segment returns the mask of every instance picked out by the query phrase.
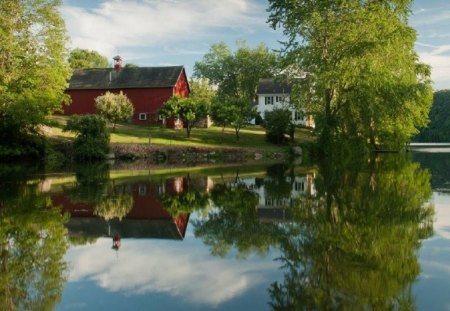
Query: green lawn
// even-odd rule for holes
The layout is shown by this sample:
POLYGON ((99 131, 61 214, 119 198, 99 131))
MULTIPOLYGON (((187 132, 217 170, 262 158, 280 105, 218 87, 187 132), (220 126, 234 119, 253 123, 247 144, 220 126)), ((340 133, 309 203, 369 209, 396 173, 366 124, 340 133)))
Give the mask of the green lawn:
MULTIPOLYGON (((236 140, 234 128, 226 128, 223 134, 221 128, 213 126, 209 128, 193 128, 191 134, 191 138, 186 138, 186 132, 184 129, 178 130, 170 129, 157 126, 144 126, 129 124, 117 124, 115 133, 111 133, 111 143, 142 143, 147 144, 150 138, 152 144, 206 147, 239 147, 252 148, 277 149, 280 147, 269 143, 265 139, 265 132, 263 128, 259 126, 250 126, 241 130, 240 135, 240 141, 236 140)), ((50 118, 52 126, 46 131, 49 136, 71 138, 73 138, 73 134, 69 132, 62 132, 62 128, 66 122, 67 116, 54 116, 50 118)), ((295 138, 296 143, 314 141, 314 136, 306 129, 296 129, 295 138)))

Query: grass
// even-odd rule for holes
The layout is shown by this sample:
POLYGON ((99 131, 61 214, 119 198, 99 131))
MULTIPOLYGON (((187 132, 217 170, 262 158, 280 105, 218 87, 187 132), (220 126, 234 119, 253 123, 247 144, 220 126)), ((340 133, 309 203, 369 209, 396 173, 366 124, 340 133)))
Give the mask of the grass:
MULTIPOLYGON (((164 145, 171 145, 197 147, 212 147, 257 148, 269 150, 275 150, 281 148, 266 141, 264 128, 255 125, 244 128, 240 131, 240 141, 236 140, 235 132, 233 128, 226 128, 222 135, 222 128, 215 127, 205 128, 193 128, 190 139, 186 137, 186 131, 183 129, 177 130, 155 126, 145 126, 130 124, 117 124, 115 133, 111 132, 111 143, 129 143, 148 144, 150 139, 151 144, 164 145)), ((75 134, 68 132, 63 132, 62 129, 67 120, 68 116, 51 116, 51 126, 47 131, 47 135, 56 137, 73 138, 75 134)), ((310 142, 314 140, 314 137, 308 129, 297 128, 295 135, 295 143, 310 142)), ((108 128, 112 129, 111 124, 108 128)))

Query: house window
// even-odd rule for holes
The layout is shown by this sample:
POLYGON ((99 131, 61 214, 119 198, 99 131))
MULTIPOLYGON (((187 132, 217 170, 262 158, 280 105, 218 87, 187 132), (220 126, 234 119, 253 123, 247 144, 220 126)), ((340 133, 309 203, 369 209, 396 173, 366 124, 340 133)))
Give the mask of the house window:
POLYGON ((305 186, 304 182, 295 182, 294 185, 294 189, 298 192, 304 192, 305 188, 305 186))
POLYGON ((266 96, 265 99, 265 105, 273 105, 274 101, 274 97, 272 96, 266 96))
POLYGON ((164 116, 160 114, 158 114, 158 119, 159 121, 163 121, 164 120, 164 116))
POLYGON ((294 119, 295 121, 302 120, 303 120, 304 116, 303 112, 299 111, 295 111, 294 119))
POLYGON ((139 120, 143 121, 146 120, 147 120, 147 113, 139 113, 139 118, 138 116, 139 120))

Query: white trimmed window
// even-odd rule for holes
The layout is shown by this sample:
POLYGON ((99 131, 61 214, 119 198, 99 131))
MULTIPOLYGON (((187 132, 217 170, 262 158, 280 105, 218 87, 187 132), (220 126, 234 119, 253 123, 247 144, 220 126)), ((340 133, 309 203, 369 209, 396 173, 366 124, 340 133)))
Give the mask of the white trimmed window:
POLYGON ((304 116, 304 113, 300 111, 295 111, 294 119, 295 121, 302 120, 303 120, 304 116))
POLYGON ((138 115, 139 120, 143 121, 146 120, 147 120, 147 113, 139 113, 139 117, 138 115))
POLYGON ((265 99, 265 105, 273 105, 274 103, 274 97, 272 96, 266 96, 265 99))

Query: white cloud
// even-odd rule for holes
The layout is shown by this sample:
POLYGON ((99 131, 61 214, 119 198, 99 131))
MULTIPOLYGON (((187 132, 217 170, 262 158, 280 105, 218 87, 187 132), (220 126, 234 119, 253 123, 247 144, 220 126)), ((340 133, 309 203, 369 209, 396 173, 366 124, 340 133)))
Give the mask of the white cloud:
POLYGON ((114 55, 118 49, 126 47, 159 46, 166 42, 178 41, 179 42, 202 38, 215 35, 218 31, 251 32, 253 28, 264 25, 265 15, 265 6, 253 1, 243 0, 224 0, 220 1, 200 0, 145 0, 137 1, 114 0, 110 1, 103 1, 97 8, 89 9, 67 5, 62 7, 61 13, 65 21, 72 40, 72 47, 76 47, 94 49, 105 55, 114 55))
POLYGON ((117 255, 111 249, 111 239, 100 239, 93 245, 72 248, 67 255, 71 268, 68 282, 73 282, 86 279, 94 281, 97 285, 113 292, 119 292, 126 295, 135 295, 159 292, 164 292, 171 296, 178 297, 190 302, 212 306, 216 306, 242 294, 256 285, 269 281, 265 280, 265 275, 278 269, 277 262, 269 260, 250 260, 237 262, 233 259, 214 258, 210 256, 208 249, 202 245, 187 245, 165 241, 150 240, 145 241, 135 240, 122 240, 122 247, 117 255))

